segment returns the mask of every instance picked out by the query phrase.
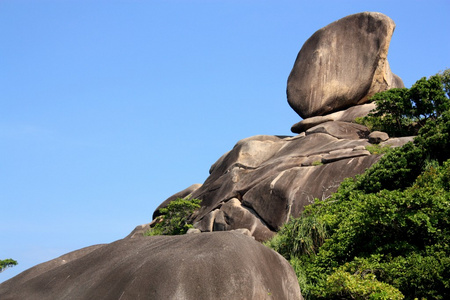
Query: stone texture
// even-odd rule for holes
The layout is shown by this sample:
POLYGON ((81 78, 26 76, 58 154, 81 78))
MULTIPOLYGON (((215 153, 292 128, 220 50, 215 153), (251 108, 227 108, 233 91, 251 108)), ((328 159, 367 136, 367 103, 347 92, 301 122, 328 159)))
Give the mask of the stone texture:
POLYGON ((243 204, 253 208, 256 212, 268 225, 274 231, 278 230, 289 218, 289 216, 299 216, 305 206, 313 203, 315 198, 323 199, 329 197, 332 193, 336 191, 340 183, 344 178, 353 176, 364 171, 379 159, 379 157, 372 155, 370 156, 339 160, 333 163, 309 167, 298 167, 289 169, 263 181, 247 192, 243 198, 243 204))
POLYGON ((272 238, 275 234, 275 232, 269 229, 262 219, 259 218, 253 210, 242 205, 242 204, 237 198, 233 198, 222 204, 219 208, 212 211, 193 225, 203 232, 231 230, 248 230, 249 234, 259 241, 264 241, 272 238), (217 224, 221 224, 220 228, 216 228, 217 224))
POLYGON ((191 217, 194 227, 204 232, 243 229, 247 229, 256 240, 263 241, 271 238, 282 224, 291 216, 298 216, 304 208, 316 198, 327 197, 336 190, 340 182, 345 178, 360 174, 378 160, 379 156, 370 154, 364 147, 370 144, 366 138, 368 131, 365 127, 357 124, 342 122, 326 122, 305 134, 292 137, 268 136, 257 136, 244 139, 239 142, 210 168, 210 175, 201 186, 192 193, 192 197, 202 199, 202 207, 191 217))
POLYGON ((351 149, 346 149, 333 151, 331 152, 327 155, 323 156, 321 162, 325 164, 331 163, 339 160, 357 157, 370 155, 370 151, 364 150, 355 149, 349 148, 351 149))
POLYGON ((255 157, 250 160, 241 153, 243 150, 247 153, 257 153, 257 150, 251 150, 252 147, 261 147, 259 143, 255 144, 251 138, 239 141, 235 147, 213 165, 210 176, 206 179, 203 185, 192 194, 193 197, 202 199, 202 208, 195 214, 195 221, 198 221, 225 202, 233 198, 241 199, 244 194, 258 183, 285 170, 300 166, 309 156, 323 154, 327 154, 331 151, 340 149, 353 148, 357 146, 364 146, 370 144, 364 139, 351 140, 337 138, 325 133, 318 133, 294 139, 274 137, 264 137, 264 140, 269 140, 276 145, 270 145, 271 153, 270 158, 264 153, 264 159, 259 159, 255 157), (252 165, 247 165, 245 161, 250 161, 252 165), (259 161, 260 165, 254 164, 255 161, 259 161))
MULTIPOLYGON (((136 226, 135 229, 125 238, 133 238, 143 236, 145 232, 147 232, 150 228, 150 224, 152 223, 146 223, 148 224, 144 224, 136 226)), ((156 222, 156 219, 153 220, 156 222)))
POLYGON ((391 138, 384 142, 382 142, 381 141, 380 146, 400 147, 409 142, 411 142, 414 140, 414 136, 410 136, 408 137, 403 137, 395 138, 391 138))
POLYGON ((389 139, 389 135, 387 133, 379 131, 374 131, 370 133, 368 137, 369 142, 373 144, 378 144, 382 142, 386 141, 389 139))
POLYGON ((304 132, 309 129, 320 124, 331 121, 354 122, 356 118, 367 116, 372 110, 376 108, 376 103, 368 103, 351 107, 345 110, 340 111, 323 116, 317 116, 308 118, 301 121, 295 124, 291 128, 292 133, 300 133, 304 132))
POLYGON ((354 122, 356 118, 367 116, 370 112, 376 108, 376 104, 372 102, 368 103, 354 106, 349 108, 345 110, 340 111, 327 115, 335 121, 350 122, 354 122))
POLYGON ((94 246, 80 250, 32 268, 5 282, 0 285, 0 300, 31 299, 47 300, 59 299, 71 300, 80 299, 111 299, 118 300, 153 299, 157 300, 176 299, 208 300, 213 299, 302 299, 296 276, 291 266, 282 256, 251 238, 241 233, 227 232, 192 234, 180 236, 158 236, 119 240, 111 244, 94 246))
POLYGON ((295 124, 291 127, 291 131, 294 133, 300 133, 304 132, 309 129, 323 123, 331 121, 334 121, 334 119, 327 115, 328 116, 317 116, 308 118, 301 121, 295 124))
MULTIPOLYGON (((371 154, 365 148, 370 144, 368 140, 369 131, 366 127, 358 124, 338 121, 333 121, 320 124, 299 135, 291 137, 271 136, 257 136, 244 139, 239 142, 210 168, 210 175, 201 186, 192 193, 192 197, 202 199, 201 208, 190 217, 194 227, 204 232, 245 229, 258 241, 269 240, 290 216, 296 217, 316 198, 322 199, 330 196, 344 179, 362 173, 379 160, 380 156, 371 154)), ((401 146, 413 138, 393 138, 381 143, 381 145, 401 146)))
POLYGON ((305 135, 309 135, 315 133, 325 133, 330 135, 339 139, 352 139, 354 140, 367 138, 370 132, 367 127, 358 124, 345 122, 335 121, 323 123, 307 130, 305 135))
POLYGON ((378 92, 397 87, 403 87, 402 80, 391 72, 387 59, 388 48, 395 26, 394 22, 388 17, 380 13, 365 12, 348 16, 330 24, 314 33, 304 44, 298 55, 288 79, 287 88, 288 104, 304 119, 315 116, 321 116, 359 104, 367 102, 369 97, 378 92))

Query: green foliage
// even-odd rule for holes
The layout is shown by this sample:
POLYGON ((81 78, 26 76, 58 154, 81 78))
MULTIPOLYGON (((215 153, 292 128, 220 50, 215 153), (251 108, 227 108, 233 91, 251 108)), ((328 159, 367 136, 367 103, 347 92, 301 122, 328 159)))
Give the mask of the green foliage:
POLYGON ((402 147, 393 149, 386 155, 381 158, 380 163, 373 166, 361 176, 358 177, 358 181, 355 184, 358 189, 367 192, 376 192, 382 189, 394 190, 395 189, 403 189, 412 185, 414 181, 423 170, 429 160, 437 160, 438 163, 442 163, 450 158, 450 151, 448 151, 450 144, 450 110, 442 113, 436 120, 429 120, 420 130, 413 143, 409 143, 402 147))
POLYGON ((397 88, 375 94, 370 100, 375 102, 377 107, 375 111, 371 113, 366 117, 362 119, 364 124, 371 130, 377 130, 386 132, 391 136, 402 136, 411 135, 414 131, 414 124, 411 113, 412 109, 412 103, 409 98, 409 90, 405 88, 397 88))
POLYGON ((372 154, 385 154, 391 150, 392 149, 389 145, 383 146, 382 146, 378 144, 370 144, 372 145, 367 145, 365 148, 372 154))
POLYGON ((375 299, 398 300, 404 299, 403 295, 399 290, 388 284, 378 281, 375 275, 370 273, 365 275, 357 274, 351 274, 341 270, 337 270, 328 277, 325 286, 323 290, 324 292, 321 298, 328 299, 365 299, 370 300, 375 299))
POLYGON ((12 259, 7 259, 3 260, 0 260, 0 273, 7 269, 7 268, 12 267, 18 264, 17 261, 16 261, 12 259))
POLYGON ((446 91, 447 97, 449 97, 450 99, 450 69, 447 69, 437 74, 438 75, 440 76, 444 87, 445 93, 446 91))
POLYGON ((448 150, 448 146, 450 145, 450 110, 442 113, 442 115, 436 120, 428 123, 419 131, 419 135, 415 140, 415 145, 419 148, 426 150, 426 154, 428 158, 437 159, 441 163, 449 158, 450 154, 448 150))
POLYGON ((416 139, 402 147, 390 150, 374 165, 363 174, 353 179, 344 180, 337 192, 330 197, 307 207, 301 216, 285 225, 268 245, 278 251, 290 261, 297 273, 304 297, 308 299, 403 299, 450 299, 450 150, 450 109, 433 116, 429 115, 426 123, 419 131, 416 139), (312 234, 306 228, 315 222, 326 232, 317 244, 309 242, 308 247, 305 241, 312 234))
POLYGON ((170 202, 167 207, 161 209, 158 211, 162 214, 158 217, 159 221, 145 234, 149 236, 158 235, 178 235, 185 234, 189 228, 192 228, 192 225, 188 223, 188 219, 196 209, 200 207, 201 199, 182 198, 178 198, 170 202))
POLYGON ((357 177, 359 178, 355 184, 358 189, 367 192, 376 192, 382 189, 386 189, 390 190, 407 187, 411 185, 416 177, 420 174, 427 153, 422 148, 418 147, 412 143, 409 143, 400 148, 395 148, 381 158, 379 163, 373 166, 362 175, 357 177))
POLYGON ((420 79, 413 85, 409 91, 409 96, 413 104, 411 113, 419 123, 423 126, 426 120, 430 119, 430 118, 434 120, 439 117, 442 113, 450 108, 449 100, 445 93, 441 76, 438 74, 426 79, 425 77, 420 79))
POLYGON ((323 165, 323 164, 321 160, 317 160, 317 161, 312 162, 312 166, 318 166, 323 165))
POLYGON ((267 245, 288 259, 296 254, 309 255, 316 253, 327 237, 327 232, 324 223, 314 216, 310 216, 304 215, 304 217, 292 219, 281 227, 278 235, 276 235, 274 239, 270 240, 267 245))
POLYGON ((424 77, 417 81, 410 89, 402 88, 397 88, 378 93, 370 99, 376 103, 377 108, 366 117, 358 119, 357 121, 367 126, 370 130, 378 130, 386 132, 391 136, 399 136, 416 135, 419 129, 425 125, 428 120, 436 120, 444 112, 450 108, 449 91, 450 72, 448 69, 427 79, 424 77))
POLYGON ((292 219, 278 234, 269 244, 292 262, 299 276, 304 296, 310 299, 401 299, 401 293, 408 299, 420 298, 437 299, 448 299, 450 295, 450 159, 436 168, 436 163, 428 163, 428 169, 418 176, 413 185, 403 190, 382 190, 375 193, 367 193, 357 189, 357 185, 348 181, 343 188, 327 200, 319 201, 306 209, 305 214, 298 219, 292 219), (306 230, 293 230, 298 224, 311 223, 311 220, 321 220, 321 226, 326 227, 328 236, 321 240, 312 250, 306 251, 302 247, 306 230))
POLYGON ((306 273, 304 269, 304 265, 302 260, 301 260, 296 256, 292 256, 289 261, 289 262, 292 266, 297 276, 299 285, 301 290, 301 292, 304 298, 307 298, 310 293, 309 288, 307 281, 306 273))

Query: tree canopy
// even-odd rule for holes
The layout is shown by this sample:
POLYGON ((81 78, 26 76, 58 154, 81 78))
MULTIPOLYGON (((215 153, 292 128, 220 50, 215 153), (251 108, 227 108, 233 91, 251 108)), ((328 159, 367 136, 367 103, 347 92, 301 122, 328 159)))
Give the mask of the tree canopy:
POLYGON ((429 78, 422 77, 410 89, 404 88, 397 88, 375 94, 371 99, 376 105, 376 110, 370 113, 368 116, 361 119, 359 121, 373 130, 378 130, 386 132, 392 136, 399 136, 416 135, 421 127, 430 119, 435 120, 444 112, 450 109, 450 70, 448 69, 429 78))

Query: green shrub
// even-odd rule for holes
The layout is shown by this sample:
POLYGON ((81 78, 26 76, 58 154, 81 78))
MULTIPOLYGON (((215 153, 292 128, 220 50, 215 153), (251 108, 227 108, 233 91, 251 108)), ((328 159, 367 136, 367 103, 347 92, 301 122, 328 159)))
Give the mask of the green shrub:
POLYGON ((303 217, 297 218, 293 218, 281 227, 277 235, 267 243, 267 245, 288 259, 291 257, 299 255, 310 255, 316 253, 327 237, 327 232, 324 223, 322 222, 314 216, 303 215, 303 217))
POLYGON ((312 162, 312 166, 318 166, 323 165, 322 161, 321 160, 317 160, 312 162))
POLYGON ((391 150, 392 148, 388 145, 382 146, 379 144, 370 144, 372 145, 367 145, 365 148, 372 154, 384 154, 391 150))
POLYGON ((365 299, 370 300, 374 299, 387 300, 399 300, 404 299, 403 294, 396 288, 388 284, 378 281, 375 275, 370 273, 365 275, 359 274, 351 274, 341 270, 337 270, 328 277, 324 288, 322 297, 326 299, 361 299, 361 300, 365 299))
POLYGON ((170 202, 167 207, 159 209, 161 215, 157 217, 158 221, 151 229, 145 233, 149 236, 156 235, 178 235, 185 234, 189 228, 192 228, 192 225, 188 223, 188 219, 196 209, 200 207, 201 199, 182 198, 178 198, 170 202))
POLYGON ((358 118, 357 122, 366 126, 371 130, 377 130, 386 132, 391 136, 401 136, 416 135, 419 129, 425 125, 428 120, 435 120, 440 117, 442 113, 450 109, 449 91, 450 87, 450 70, 448 69, 427 79, 424 77, 418 80, 410 89, 402 88, 396 88, 375 94, 371 99, 376 105, 376 109, 367 116, 362 118, 358 118))
POLYGON ((12 267, 18 264, 17 261, 16 261, 12 259, 6 259, 4 260, 0 260, 0 272, 2 272, 7 269, 7 268, 12 267))

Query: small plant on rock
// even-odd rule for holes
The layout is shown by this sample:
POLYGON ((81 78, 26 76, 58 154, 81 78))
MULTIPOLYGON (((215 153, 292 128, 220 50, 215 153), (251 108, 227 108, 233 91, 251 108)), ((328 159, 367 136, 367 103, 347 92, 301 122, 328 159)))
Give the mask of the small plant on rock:
POLYGON ((367 145, 365 148, 372 154, 384 154, 388 152, 388 151, 392 149, 389 145, 382 146, 378 144, 370 144, 372 145, 367 145))
POLYGON ((318 166, 323 165, 322 161, 321 160, 317 160, 313 162, 312 161, 312 166, 318 166))
POLYGON ((158 222, 157 220, 151 229, 144 234, 148 236, 159 235, 178 235, 185 234, 189 228, 193 228, 192 224, 188 224, 188 220, 194 211, 200 207, 201 200, 194 198, 178 198, 170 202, 167 207, 159 209, 161 215, 157 217, 158 222))

